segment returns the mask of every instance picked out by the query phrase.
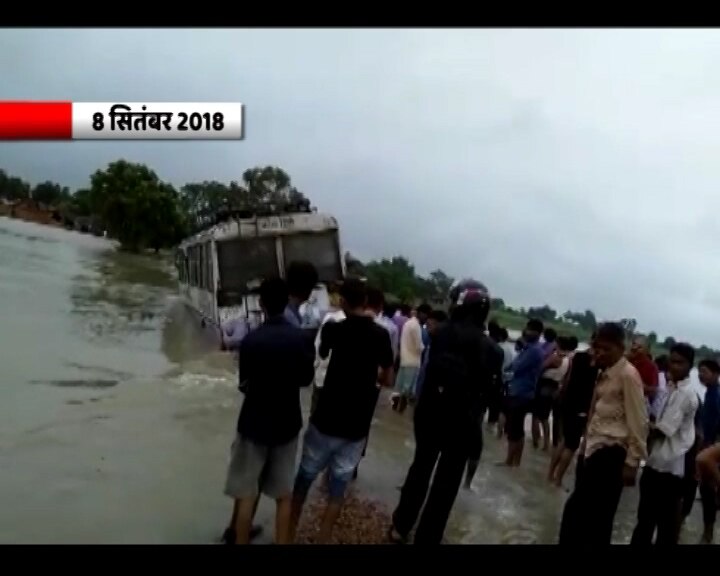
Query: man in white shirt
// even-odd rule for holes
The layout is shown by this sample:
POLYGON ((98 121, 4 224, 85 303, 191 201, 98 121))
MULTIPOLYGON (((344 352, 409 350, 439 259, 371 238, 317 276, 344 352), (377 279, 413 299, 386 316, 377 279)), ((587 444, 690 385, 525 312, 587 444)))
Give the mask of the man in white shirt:
POLYGON ((649 455, 641 477, 637 524, 633 533, 631 544, 641 546, 651 545, 654 533, 657 528, 656 546, 677 544, 680 530, 680 510, 683 494, 683 480, 685 469, 685 456, 695 443, 695 415, 700 401, 690 382, 690 374, 694 361, 694 349, 689 344, 677 343, 670 351, 667 376, 667 399, 657 416, 656 422, 650 424, 650 434, 648 442, 649 455))
POLYGON ((424 348, 422 327, 426 322, 432 310, 428 304, 422 304, 417 309, 416 315, 408 319, 400 332, 400 362, 395 384, 395 391, 398 395, 397 402, 393 404, 393 409, 403 413, 407 406, 409 400, 414 394, 416 381, 422 362, 422 355, 424 348))

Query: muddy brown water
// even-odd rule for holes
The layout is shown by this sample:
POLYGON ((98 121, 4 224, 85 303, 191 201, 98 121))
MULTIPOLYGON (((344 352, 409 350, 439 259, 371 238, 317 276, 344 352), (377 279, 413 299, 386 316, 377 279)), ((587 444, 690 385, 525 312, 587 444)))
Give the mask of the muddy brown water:
MULTIPOLYGON (((0 363, 3 375, 0 388, 0 492, 3 496, 0 530, 1 543, 209 543, 216 540, 228 519, 231 503, 222 495, 225 467, 240 402, 232 357, 217 350, 214 342, 205 336, 194 316, 178 301, 172 268, 155 258, 122 254, 105 240, 0 217, 0 363)), ((473 492, 460 492, 445 535, 450 543, 555 543, 566 492, 548 486, 543 480, 549 456, 530 449, 520 470, 501 469, 493 464, 503 458, 504 442, 489 436, 473 492)), ((413 441, 409 414, 401 416, 391 411, 385 395, 378 406, 366 460, 362 464, 355 492, 392 509, 412 456, 413 441)), ((617 517, 615 541, 627 542, 634 524, 638 490, 625 492, 617 517)), ((272 529, 273 503, 263 498, 258 518, 267 528, 259 543, 268 542, 272 529)), ((699 502, 682 538, 695 543, 700 533, 699 502)), ((307 409, 310 394, 303 394, 307 409)))

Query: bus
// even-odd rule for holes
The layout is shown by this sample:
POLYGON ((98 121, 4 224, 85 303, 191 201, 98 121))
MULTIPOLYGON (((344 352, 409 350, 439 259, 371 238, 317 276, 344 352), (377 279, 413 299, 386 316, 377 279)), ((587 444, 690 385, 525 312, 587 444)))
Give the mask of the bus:
POLYGON ((231 214, 226 219, 182 241, 175 253, 181 299, 199 316, 203 328, 211 328, 220 339, 221 328, 226 322, 239 318, 245 319, 253 328, 263 321, 257 290, 264 279, 272 277, 285 277, 288 265, 294 261, 309 261, 317 268, 320 282, 301 311, 304 317, 316 319, 318 326, 324 311, 329 308, 328 285, 342 281, 345 275, 345 266, 340 240, 338 223, 334 217, 310 211, 263 215, 231 214))

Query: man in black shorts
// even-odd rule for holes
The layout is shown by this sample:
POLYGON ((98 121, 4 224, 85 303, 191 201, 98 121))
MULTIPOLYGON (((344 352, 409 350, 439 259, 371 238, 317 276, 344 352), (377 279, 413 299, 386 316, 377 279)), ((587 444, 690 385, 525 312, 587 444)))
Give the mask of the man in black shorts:
POLYGON ((532 319, 527 322, 523 337, 525 346, 512 363, 511 368, 513 375, 509 383, 508 389, 506 423, 506 431, 508 439, 508 450, 505 465, 512 467, 519 467, 524 447, 526 416, 531 412, 536 393, 536 388, 543 366, 545 355, 539 341, 544 328, 542 322, 536 319, 532 319))
POLYGON ((553 454, 548 474, 548 481, 561 488, 565 473, 580 445, 581 439, 584 433, 598 371, 592 356, 592 348, 585 351, 575 353, 571 361, 569 369, 560 391, 560 413, 556 416, 562 419, 563 438, 553 454))

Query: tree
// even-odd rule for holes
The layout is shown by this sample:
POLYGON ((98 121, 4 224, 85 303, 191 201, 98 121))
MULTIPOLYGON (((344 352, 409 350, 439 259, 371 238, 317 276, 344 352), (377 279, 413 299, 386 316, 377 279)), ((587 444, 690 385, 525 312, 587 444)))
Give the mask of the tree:
POLYGON ((414 267, 407 259, 401 256, 396 256, 391 259, 383 259, 379 261, 372 261, 366 264, 366 276, 370 284, 386 292, 394 295, 402 301, 407 302, 411 302, 417 298, 418 289, 418 285, 414 267))
POLYGON ((282 169, 274 166, 265 166, 264 168, 258 167, 245 170, 242 176, 244 188, 238 190, 240 194, 240 208, 252 210, 274 209, 286 211, 296 209, 300 207, 310 207, 310 202, 305 195, 292 185, 289 174, 282 169))
POLYGON ((190 183, 183 186, 180 190, 179 198, 182 207, 193 230, 196 231, 214 223, 215 215, 222 210, 229 208, 232 202, 231 188, 221 182, 213 181, 205 181, 201 183, 190 183))
POLYGON ((597 321, 594 314, 591 310, 587 310, 584 312, 575 312, 569 311, 564 314, 564 317, 577 323, 581 327, 587 331, 590 332, 594 331, 597 327, 597 321))
POLYGON ((5 171, 0 170, 0 197, 4 198, 11 201, 25 199, 29 198, 30 192, 30 184, 17 177, 9 177, 5 171))
POLYGON ((57 206, 62 202, 70 199, 70 194, 69 189, 51 181, 47 181, 35 186, 32 190, 30 195, 36 202, 51 206, 57 206))
POLYGON ((491 309, 494 310, 501 310, 505 309, 505 304, 503 299, 501 298, 491 298, 491 309))
POLYGON ((157 252, 162 248, 170 247, 180 242, 188 232, 188 224, 186 215, 182 210, 177 191, 170 184, 160 183, 153 199, 154 206, 153 213, 149 215, 148 224, 150 217, 154 218, 154 222, 148 230, 146 244, 157 252))
POLYGON ((658 337, 656 333, 652 331, 647 335, 647 339, 648 345, 651 349, 656 345, 658 341, 658 337))
POLYGON ((430 301, 444 301, 447 297, 450 290, 454 282, 453 278, 447 275, 444 271, 438 269, 431 272, 425 280, 425 294, 423 294, 423 298, 430 301))
POLYGON ((367 274, 365 265, 358 259, 352 256, 350 252, 346 252, 344 257, 346 270, 346 275, 358 278, 364 278, 367 274))
POLYGON ((553 321, 557 319, 557 312, 548 305, 544 305, 540 307, 530 307, 527 311, 527 317, 537 318, 546 322, 553 321))
POLYGON ((136 252, 148 247, 157 249, 178 241, 186 224, 186 218, 181 213, 179 199, 171 186, 161 183, 155 172, 144 165, 130 163, 124 160, 119 160, 108 165, 106 169, 97 171, 91 176, 90 203, 94 213, 98 214, 107 228, 109 235, 119 240, 123 249, 136 252))

